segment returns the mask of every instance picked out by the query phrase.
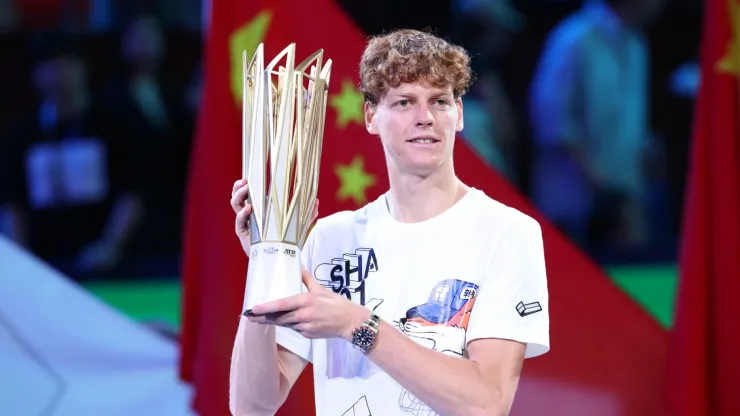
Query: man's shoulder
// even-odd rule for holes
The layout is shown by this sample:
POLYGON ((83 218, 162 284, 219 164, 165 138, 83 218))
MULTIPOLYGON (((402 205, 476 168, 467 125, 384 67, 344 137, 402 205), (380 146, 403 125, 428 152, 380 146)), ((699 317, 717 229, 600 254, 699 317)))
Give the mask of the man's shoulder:
POLYGON ((475 212, 475 222, 484 227, 491 226, 504 226, 507 233, 525 231, 540 233, 541 228, 539 223, 535 218, 516 208, 505 204, 489 196, 483 192, 478 190, 473 190, 476 194, 473 208, 475 212))
POLYGON ((331 233, 348 230, 357 227, 363 227, 376 215, 377 211, 376 206, 380 200, 375 200, 355 210, 347 210, 339 211, 317 220, 314 226, 313 231, 320 234, 331 233))

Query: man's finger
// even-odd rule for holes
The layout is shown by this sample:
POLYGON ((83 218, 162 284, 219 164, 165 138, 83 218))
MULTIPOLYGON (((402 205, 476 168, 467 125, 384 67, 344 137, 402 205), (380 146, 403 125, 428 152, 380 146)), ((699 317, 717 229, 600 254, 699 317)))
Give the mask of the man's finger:
POLYGON ((237 214, 237 225, 239 229, 248 229, 247 224, 252 207, 251 204, 246 204, 237 214))
POLYGON ((236 191, 232 196, 231 200, 230 200, 232 207, 237 214, 243 207, 249 190, 249 185, 244 185, 236 191))
POLYGON ((316 290, 323 288, 322 287, 311 274, 303 265, 302 267, 302 280, 309 292, 316 290))
POLYGON ((256 323, 277 325, 284 326, 288 327, 297 323, 298 322, 295 316, 296 310, 289 311, 285 311, 273 313, 259 314, 255 314, 253 313, 248 316, 249 320, 256 323))
POLYGON ((268 314, 268 321, 276 325, 285 326, 290 326, 295 324, 299 322, 296 317, 297 310, 290 310, 292 311, 281 312, 273 314, 268 314))
POLYGON ((264 304, 257 305, 252 308, 252 313, 256 315, 262 315, 281 312, 286 312, 300 308, 305 302, 305 294, 301 294, 273 301, 262 303, 264 304))
POLYGON ((232 195, 241 187, 247 184, 247 180, 245 179, 241 179, 236 181, 235 182, 232 189, 232 195))

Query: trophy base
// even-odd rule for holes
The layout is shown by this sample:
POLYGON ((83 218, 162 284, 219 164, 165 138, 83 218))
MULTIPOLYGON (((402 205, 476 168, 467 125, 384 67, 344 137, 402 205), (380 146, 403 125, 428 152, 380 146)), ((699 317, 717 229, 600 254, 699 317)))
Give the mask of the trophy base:
POLYGON ((251 247, 245 290, 244 302, 242 310, 244 316, 251 314, 254 306, 264 303, 296 295, 303 293, 301 258, 301 251, 299 247, 293 244, 281 242, 266 242, 256 244, 251 247))

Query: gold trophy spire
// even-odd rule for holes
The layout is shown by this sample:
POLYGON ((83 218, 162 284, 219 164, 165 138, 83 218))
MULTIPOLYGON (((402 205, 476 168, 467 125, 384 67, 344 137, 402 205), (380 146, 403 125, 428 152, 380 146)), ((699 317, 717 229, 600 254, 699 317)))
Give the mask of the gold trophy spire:
MULTIPOLYGON (((254 305, 246 300, 253 294, 262 302, 276 297, 251 293, 268 290, 263 285, 271 286, 268 292, 281 297, 299 293, 301 285, 300 254, 306 239, 317 194, 329 81, 332 61, 323 62, 323 50, 316 51, 299 64, 295 66, 296 46, 293 42, 265 66, 264 45, 260 43, 250 61, 243 52, 244 77, 243 82, 243 176, 249 183, 249 202, 253 206, 250 218, 251 253, 245 305, 248 309, 254 305), (267 265, 262 261, 279 262, 286 253, 298 254, 297 270, 285 269, 286 277, 253 275, 253 262, 261 270, 267 265), (297 286, 299 290, 277 289, 283 285, 297 286), (258 284, 249 280, 265 280, 258 284)), ((276 264, 270 267, 285 268, 276 264)))

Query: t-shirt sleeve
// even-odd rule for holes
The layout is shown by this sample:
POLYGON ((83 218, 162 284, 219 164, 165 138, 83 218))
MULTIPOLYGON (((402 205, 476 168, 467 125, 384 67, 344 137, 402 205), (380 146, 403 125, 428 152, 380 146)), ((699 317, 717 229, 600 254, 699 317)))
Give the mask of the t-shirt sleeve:
POLYGON ((476 339, 489 338, 509 339, 526 344, 525 358, 532 358, 548 352, 550 347, 548 293, 542 233, 539 225, 533 218, 522 216, 512 220, 512 224, 502 238, 489 261, 472 310, 467 333, 466 344, 476 339))
MULTIPOLYGON (((276 342, 280 345, 308 361, 312 362, 312 344, 310 339, 304 337, 300 334, 293 330, 288 328, 276 326, 276 342)), ((301 253, 301 259, 304 266, 310 271, 312 270, 311 258, 311 254, 315 237, 315 231, 311 230, 301 253)), ((304 284, 302 287, 305 293, 307 290, 304 284)))

